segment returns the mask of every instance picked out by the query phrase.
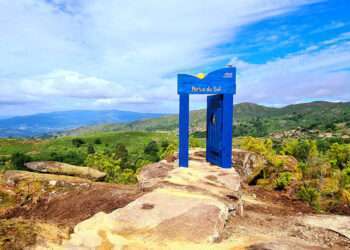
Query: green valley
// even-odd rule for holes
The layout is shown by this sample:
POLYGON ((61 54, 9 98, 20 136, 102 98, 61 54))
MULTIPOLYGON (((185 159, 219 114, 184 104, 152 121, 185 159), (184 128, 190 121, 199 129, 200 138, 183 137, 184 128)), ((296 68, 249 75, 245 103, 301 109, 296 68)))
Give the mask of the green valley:
MULTIPOLYGON (((347 138, 350 137, 350 103, 315 102, 291 105, 281 108, 265 107, 265 106, 249 103, 243 103, 235 105, 233 130, 234 136, 248 136, 248 135, 260 137, 291 130, 298 130, 307 136, 309 135, 318 137, 329 136, 323 133, 331 132, 334 136, 347 138)), ((176 131, 178 127, 178 120, 177 115, 171 115, 158 118, 144 120, 123 124, 111 124, 85 127, 69 131, 62 133, 65 135, 74 135, 87 134, 97 131, 176 131)), ((206 110, 197 110, 191 112, 191 130, 201 137, 206 136, 202 133, 206 129, 206 110)))

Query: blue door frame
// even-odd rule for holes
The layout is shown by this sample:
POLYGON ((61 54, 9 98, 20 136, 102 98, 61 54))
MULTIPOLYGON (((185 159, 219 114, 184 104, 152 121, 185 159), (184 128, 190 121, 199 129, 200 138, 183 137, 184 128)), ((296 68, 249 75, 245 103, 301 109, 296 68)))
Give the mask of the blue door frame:
POLYGON ((236 68, 232 67, 228 67, 211 72, 205 78, 201 79, 191 75, 183 74, 178 74, 178 93, 180 97, 179 128, 179 163, 180 167, 188 167, 189 155, 189 94, 205 94, 214 96, 208 96, 207 119, 207 161, 224 168, 228 168, 232 167, 232 141, 233 103, 233 95, 236 94, 236 68), (216 119, 210 116, 215 113, 216 119), (210 120, 211 118, 220 120, 214 121, 210 120), (214 123, 219 121, 219 125, 214 123))

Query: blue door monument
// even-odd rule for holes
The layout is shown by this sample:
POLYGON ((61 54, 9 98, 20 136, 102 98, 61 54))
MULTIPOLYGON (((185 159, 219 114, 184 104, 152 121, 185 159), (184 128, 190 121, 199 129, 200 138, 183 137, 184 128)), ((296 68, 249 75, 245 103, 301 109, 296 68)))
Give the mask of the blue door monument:
POLYGON ((236 68, 232 67, 228 67, 217 70, 210 73, 203 78, 185 74, 178 74, 178 93, 180 97, 179 128, 179 163, 180 167, 188 167, 189 153, 189 94, 207 94, 207 126, 206 157, 207 161, 223 168, 230 168, 232 165, 232 134, 233 108, 233 96, 236 92, 236 68))

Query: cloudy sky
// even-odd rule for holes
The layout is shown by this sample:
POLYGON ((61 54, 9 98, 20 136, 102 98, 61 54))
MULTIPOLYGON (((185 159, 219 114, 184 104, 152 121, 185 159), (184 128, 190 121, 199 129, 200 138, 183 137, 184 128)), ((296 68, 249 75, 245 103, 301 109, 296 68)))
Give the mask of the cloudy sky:
MULTIPOLYGON (((208 72, 232 63, 238 70, 238 90, 235 102, 252 102, 273 106, 317 100, 350 101, 350 17, 349 13, 350 4, 348 0, 190 0, 147 0, 141 1, 97 0, 0 0, 0 117, 62 110, 85 109, 116 109, 146 112, 178 112, 178 98, 176 92, 176 74, 181 73, 191 73, 208 72)), ((193 97, 191 107, 195 109, 205 105, 205 98, 193 97)))

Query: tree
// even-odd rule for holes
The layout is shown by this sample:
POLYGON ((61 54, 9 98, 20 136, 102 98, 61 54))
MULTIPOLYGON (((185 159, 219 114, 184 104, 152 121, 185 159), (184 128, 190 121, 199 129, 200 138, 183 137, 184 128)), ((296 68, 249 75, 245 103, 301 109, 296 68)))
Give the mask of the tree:
POLYGON ((259 117, 252 121, 252 124, 255 129, 255 131, 253 135, 253 136, 262 137, 267 135, 268 134, 267 129, 262 120, 259 117))
POLYGON ((156 141, 151 141, 146 145, 144 149, 144 153, 148 156, 149 160, 153 161, 154 162, 159 161, 159 154, 158 156, 159 149, 158 145, 156 141))
POLYGON ((85 141, 83 139, 79 138, 74 138, 73 140, 72 138, 72 143, 75 147, 79 147, 84 144, 85 144, 85 141))
POLYGON ((94 154, 95 153, 95 149, 93 145, 91 144, 89 144, 87 149, 87 153, 90 154, 94 154))
POLYGON ((306 161, 308 158, 310 151, 311 147, 309 141, 307 140, 299 140, 297 146, 295 150, 295 154, 294 156, 298 159, 302 161, 306 161))
POLYGON ((118 143, 116 146, 114 155, 114 159, 122 161, 121 162, 121 167, 124 168, 126 167, 128 159, 128 151, 125 145, 121 143, 118 143))
POLYGON ((15 152, 17 153, 12 154, 11 158, 11 162, 13 166, 17 169, 23 169, 25 168, 24 163, 31 161, 31 157, 25 154, 19 152, 15 152))
POLYGON ((317 140, 317 146, 319 151, 323 153, 325 153, 328 149, 329 151, 330 145, 329 141, 324 139, 319 139, 321 140, 317 140))
POLYGON ((147 154, 151 155, 156 154, 159 152, 159 148, 157 143, 156 141, 152 141, 148 143, 144 149, 144 153, 147 154))
POLYGON ((282 148, 282 152, 288 155, 291 155, 295 157, 299 160, 304 162, 310 157, 314 157, 318 156, 318 150, 315 142, 307 140, 300 140, 292 139, 290 140, 286 140, 283 144, 282 148))
POLYGON ((341 144, 335 143, 331 145, 330 149, 327 154, 327 156, 332 165, 341 169, 345 168, 348 165, 346 164, 350 164, 350 145, 348 144, 341 144))

